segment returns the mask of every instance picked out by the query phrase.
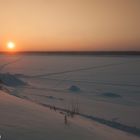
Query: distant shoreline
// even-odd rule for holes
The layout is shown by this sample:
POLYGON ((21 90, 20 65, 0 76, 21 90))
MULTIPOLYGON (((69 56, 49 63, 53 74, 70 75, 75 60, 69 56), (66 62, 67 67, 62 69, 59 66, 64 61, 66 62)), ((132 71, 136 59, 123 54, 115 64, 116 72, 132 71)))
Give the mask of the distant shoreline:
POLYGON ((30 55, 110 55, 112 56, 117 55, 121 56, 120 55, 122 56, 127 55, 140 56, 140 51, 30 51, 14 52, 9 52, 11 53, 4 51, 6 52, 2 51, 4 52, 0 52, 0 54, 15 54, 30 55))

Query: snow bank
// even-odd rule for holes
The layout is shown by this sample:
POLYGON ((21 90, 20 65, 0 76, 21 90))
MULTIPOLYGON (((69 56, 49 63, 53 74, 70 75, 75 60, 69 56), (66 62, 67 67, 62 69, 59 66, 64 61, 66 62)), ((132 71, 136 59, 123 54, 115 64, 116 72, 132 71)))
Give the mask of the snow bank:
POLYGON ((80 88, 78 86, 74 85, 72 85, 69 89, 69 91, 74 92, 79 92, 80 90, 80 88))
POLYGON ((104 97, 115 98, 121 98, 121 96, 119 94, 108 92, 104 93, 103 93, 100 95, 104 97))
POLYGON ((16 76, 9 73, 3 73, 1 74, 0 75, 0 83, 6 85, 6 86, 10 86, 13 87, 26 85, 26 83, 20 79, 16 77, 16 76))
POLYGON ((0 91, 0 134, 2 137, 2 139, 11 140, 47 140, 45 139, 54 140, 94 140, 128 140, 139 140, 139 137, 125 133, 121 131, 112 128, 98 123, 93 121, 90 121, 81 117, 68 118, 68 125, 65 125, 64 120, 64 116, 57 111, 52 111, 47 108, 26 100, 22 100, 20 99, 0 91))

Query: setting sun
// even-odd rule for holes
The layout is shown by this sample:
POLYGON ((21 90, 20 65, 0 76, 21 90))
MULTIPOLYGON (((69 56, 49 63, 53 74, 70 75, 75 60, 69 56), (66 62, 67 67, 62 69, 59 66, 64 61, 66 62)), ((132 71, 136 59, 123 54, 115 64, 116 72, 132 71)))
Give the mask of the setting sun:
POLYGON ((15 48, 15 44, 12 42, 8 42, 7 44, 7 48, 11 50, 13 50, 15 48))

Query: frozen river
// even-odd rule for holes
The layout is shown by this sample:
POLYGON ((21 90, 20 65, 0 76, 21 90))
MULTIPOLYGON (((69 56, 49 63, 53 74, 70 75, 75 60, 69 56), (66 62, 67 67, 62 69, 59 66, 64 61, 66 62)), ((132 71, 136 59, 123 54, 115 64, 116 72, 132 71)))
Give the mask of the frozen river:
POLYGON ((110 56, 74 55, 17 55, 10 56, 0 55, 0 67, 1 73, 7 73, 14 74, 27 83, 27 86, 21 86, 14 88, 11 94, 31 100, 39 103, 48 104, 56 106, 67 109, 69 109, 73 106, 77 104, 79 112, 86 114, 92 115, 110 120, 114 120, 118 122, 132 126, 140 127, 140 119, 139 121, 140 113, 140 56, 110 56))

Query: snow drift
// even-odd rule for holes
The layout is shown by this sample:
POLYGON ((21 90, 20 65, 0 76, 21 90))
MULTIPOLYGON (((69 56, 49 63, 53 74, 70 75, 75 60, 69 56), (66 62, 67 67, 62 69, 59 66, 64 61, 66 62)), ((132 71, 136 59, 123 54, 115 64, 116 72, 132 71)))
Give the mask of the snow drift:
POLYGON ((9 73, 3 73, 1 74, 0 75, 0 83, 5 85, 8 86, 13 87, 22 86, 26 85, 26 83, 20 79, 16 77, 16 76, 9 73))

